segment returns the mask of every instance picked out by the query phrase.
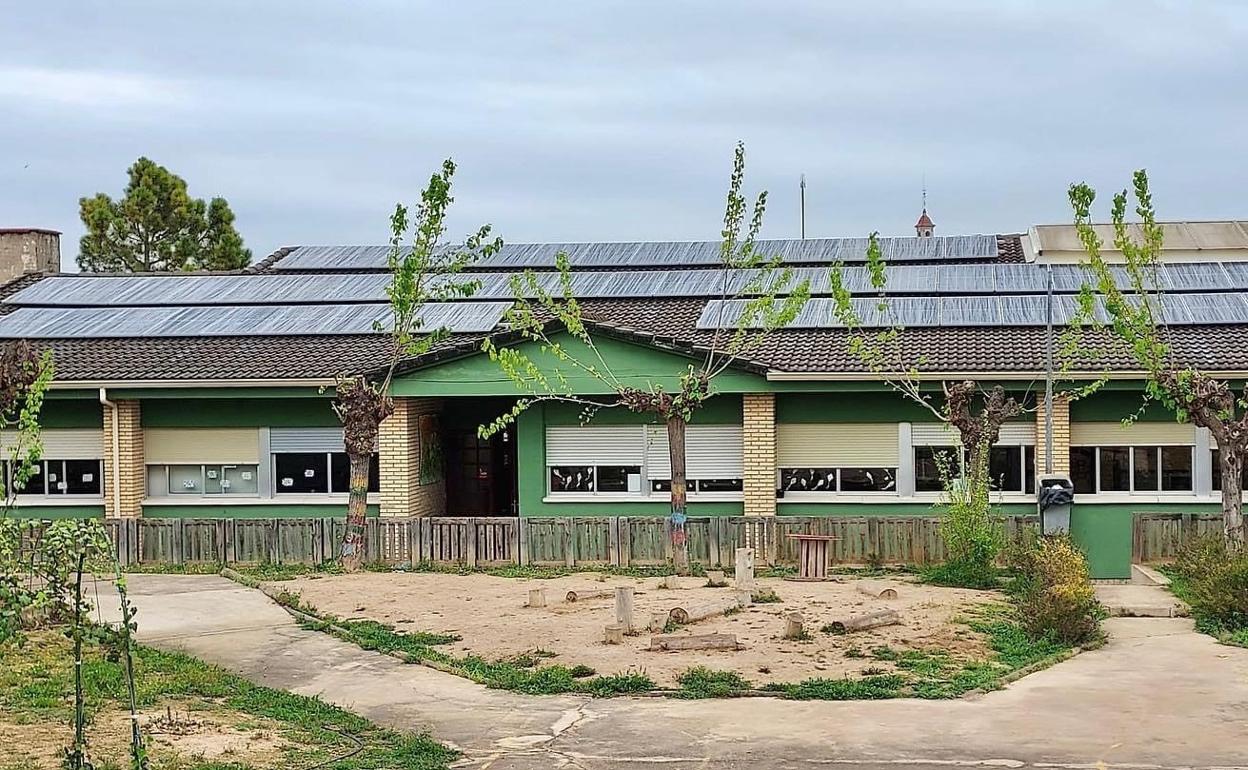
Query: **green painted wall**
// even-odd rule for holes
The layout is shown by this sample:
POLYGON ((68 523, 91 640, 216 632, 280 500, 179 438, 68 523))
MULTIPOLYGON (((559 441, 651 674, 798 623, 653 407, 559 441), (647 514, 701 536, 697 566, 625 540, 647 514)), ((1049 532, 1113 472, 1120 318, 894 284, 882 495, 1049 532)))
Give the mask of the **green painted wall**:
MULTIPOLYGON (((107 392, 110 399, 169 399, 173 400, 227 398, 232 399, 245 398, 268 399, 305 398, 325 399, 325 394, 319 386, 285 387, 183 387, 161 388, 109 388, 107 392)), ((332 384, 325 389, 332 394, 332 384)), ((91 398, 97 398, 96 393, 92 391, 91 398)))
MULTIPOLYGON (((1085 398, 1073 401, 1070 406, 1070 414, 1072 422, 1095 422, 1118 421, 1136 414, 1144 403, 1142 390, 1138 388, 1128 390, 1101 390, 1085 398)), ((1137 419, 1148 422, 1175 422, 1175 414, 1157 402, 1150 402, 1137 419)))
MULTIPOLYGON (((392 392, 398 396, 463 396, 467 395, 516 396, 521 395, 495 362, 482 353, 412 372, 395 379, 392 392)), ((601 336, 594 343, 605 364, 620 382, 645 389, 656 384, 673 391, 678 385, 678 379, 692 361, 682 355, 601 336)), ((552 378, 555 371, 562 371, 572 392, 588 395, 604 394, 612 392, 603 382, 543 352, 536 343, 527 342, 517 346, 552 378)), ((715 378, 713 387, 718 392, 756 392, 769 390, 764 376, 729 370, 715 378)), ((557 337, 576 360, 600 366, 596 354, 578 341, 565 334, 557 337)))
POLYGON ((324 427, 336 427, 341 423, 331 409, 331 399, 323 397, 316 399, 301 398, 285 399, 210 399, 146 400, 142 403, 141 416, 144 427, 324 427))
MULTIPOLYGON (((742 420, 742 397, 736 394, 718 394, 705 401, 703 406, 696 412, 691 422, 695 424, 740 424, 742 420)), ((630 425, 657 424, 658 420, 653 414, 632 412, 622 408, 599 409, 590 424, 615 425, 630 425)), ((576 404, 551 402, 541 405, 545 425, 579 425, 581 421, 582 407, 576 404)))
MULTIPOLYGON (((346 503, 324 504, 288 504, 234 505, 224 503, 219 505, 143 505, 143 516, 154 518, 225 518, 244 519, 277 518, 329 517, 337 516, 346 517, 346 503)), ((372 516, 378 515, 378 506, 369 504, 367 515, 372 516)))
MULTIPOLYGON (((936 516, 940 514, 939 504, 923 502, 838 503, 830 502, 786 502, 782 498, 777 507, 779 516, 838 516, 847 517, 875 515, 880 516, 936 516)), ((1037 511, 1035 505, 1024 503, 1012 503, 996 506, 995 510, 1007 515, 1022 515, 1033 514, 1037 511)))
POLYGON ((15 507, 8 512, 15 518, 22 519, 58 519, 104 517, 104 504, 93 505, 85 504, 73 506, 33 506, 15 507))
POLYGON ((98 401, 59 399, 53 400, 49 399, 44 402, 40 415, 40 426, 45 429, 90 428, 102 429, 103 424, 102 407, 98 401))

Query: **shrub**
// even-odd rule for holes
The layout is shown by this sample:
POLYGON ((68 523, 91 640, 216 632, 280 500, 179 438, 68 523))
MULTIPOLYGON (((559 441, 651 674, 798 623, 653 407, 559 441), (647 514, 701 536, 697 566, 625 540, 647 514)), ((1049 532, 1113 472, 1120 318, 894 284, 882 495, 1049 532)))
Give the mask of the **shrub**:
POLYGON ((1179 553, 1175 568, 1187 586, 1183 597, 1187 600, 1201 630, 1219 635, 1248 629, 1248 549, 1241 544, 1231 544, 1218 535, 1196 539, 1179 553))
POLYGON ((1019 544, 1010 551, 1011 565, 1016 573, 1011 588, 1011 595, 1017 606, 1019 618, 1026 632, 1034 639, 1051 638, 1061 643, 1070 645, 1085 644, 1100 637, 1100 621, 1104 614, 1095 596, 1086 559, 1076 544, 1066 535, 1037 538, 1019 544))
POLYGON ((945 498, 940 530, 948 555, 945 563, 924 572, 925 580, 936 584, 970 588, 998 588, 998 573, 995 563, 1002 547, 1003 533, 1001 518, 992 509, 989 492, 990 487, 987 465, 987 449, 978 453, 977 467, 966 467, 964 476, 956 477, 947 456, 938 453, 937 460, 944 480, 945 498))

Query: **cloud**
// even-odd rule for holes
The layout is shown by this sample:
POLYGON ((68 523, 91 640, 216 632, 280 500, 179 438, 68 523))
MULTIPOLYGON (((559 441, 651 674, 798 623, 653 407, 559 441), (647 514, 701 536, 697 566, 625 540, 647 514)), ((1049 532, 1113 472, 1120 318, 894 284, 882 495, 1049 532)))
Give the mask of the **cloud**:
POLYGON ((177 81, 141 73, 110 72, 9 66, 0 68, 0 97, 16 107, 37 103, 78 108, 108 108, 163 107, 186 106, 191 102, 189 91, 177 81))

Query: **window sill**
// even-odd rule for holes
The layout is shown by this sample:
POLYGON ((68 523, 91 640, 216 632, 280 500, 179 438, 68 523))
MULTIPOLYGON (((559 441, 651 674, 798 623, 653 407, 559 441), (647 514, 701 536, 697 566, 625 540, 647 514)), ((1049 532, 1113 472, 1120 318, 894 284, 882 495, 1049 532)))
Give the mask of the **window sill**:
POLYGON ((41 507, 74 506, 86 504, 101 504, 105 502, 103 496, 97 495, 59 495, 53 496, 31 495, 17 495, 14 499, 14 506, 18 508, 25 506, 34 507, 41 507))
MULTIPOLYGON (((646 495, 634 493, 605 493, 601 494, 551 494, 543 497, 542 503, 657 503, 666 504, 670 502, 670 495, 663 493, 652 495, 646 495)), ((687 502, 692 503, 721 502, 742 502, 743 494, 739 492, 726 492, 724 493, 700 493, 687 495, 687 502)))
MULTIPOLYGON (((291 494, 271 497, 247 496, 178 496, 148 497, 143 500, 143 505, 175 505, 198 506, 231 505, 268 505, 347 504, 349 494, 291 494)), ((367 497, 368 504, 379 504, 380 494, 370 493, 367 497)))
POLYGON ((1081 502, 1098 504, 1117 503, 1164 503, 1183 502, 1187 503, 1220 502, 1220 495, 1198 495, 1193 492, 1168 492, 1162 493, 1154 492, 1140 493, 1118 492, 1092 494, 1076 494, 1074 503, 1077 507, 1081 502))
POLYGON ((777 503, 781 505, 788 503, 892 503, 914 501, 916 499, 903 497, 895 492, 856 493, 812 492, 787 492, 784 497, 777 498, 777 503))

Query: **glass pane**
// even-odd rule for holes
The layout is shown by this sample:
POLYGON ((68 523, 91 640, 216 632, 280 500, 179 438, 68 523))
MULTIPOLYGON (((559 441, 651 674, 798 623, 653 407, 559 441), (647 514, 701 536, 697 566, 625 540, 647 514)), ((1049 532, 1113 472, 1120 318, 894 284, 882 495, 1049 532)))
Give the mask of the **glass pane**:
POLYGON ((1071 477, 1076 494, 1095 494, 1096 490, 1095 477, 1095 463, 1096 449, 1092 447, 1070 447, 1070 461, 1071 477))
MULTIPOLYGON (((44 463, 37 462, 28 467, 29 476, 24 483, 18 483, 17 479, 10 476, 10 482, 13 486, 14 494, 29 495, 42 495, 46 493, 44 485, 45 477, 44 463)), ((15 475, 20 466, 18 462, 9 463, 15 475)))
POLYGON ((67 484, 65 480, 64 466, 64 462, 59 460, 50 460, 43 463, 44 474, 46 478, 47 494, 52 495, 63 494, 67 494, 67 484))
POLYGON ((146 492, 148 496, 155 497, 162 497, 169 494, 167 472, 167 466, 161 465, 150 465, 146 467, 147 475, 147 483, 146 492))
POLYGON ((670 492, 671 487, 670 480, 651 480, 651 490, 654 492, 670 492))
POLYGON ((785 491, 817 491, 832 492, 836 491, 836 470, 832 468, 815 468, 797 469, 787 468, 781 470, 781 489, 785 491))
POLYGON ((1034 494, 1037 489, 1037 453, 1036 446, 1024 446, 1024 465, 1025 485, 1023 491, 1028 494, 1034 494))
POLYGON ((951 466, 956 462, 956 450, 951 447, 915 447, 915 489, 919 492, 937 492, 943 490, 942 464, 946 473, 956 473, 957 469, 951 466))
POLYGON ((1100 491, 1104 492, 1115 491, 1129 491, 1130 474, 1129 469, 1129 450, 1125 447, 1101 447, 1099 451, 1100 465, 1100 491))
POLYGON ((896 487, 895 479, 896 469, 888 468, 841 468, 840 473, 840 492, 879 492, 894 491, 896 487))
POLYGON ((379 461, 380 463, 379 453, 374 452, 371 457, 368 479, 368 492, 373 493, 379 493, 380 489, 379 476, 379 461))
POLYGON ((258 467, 254 465, 246 465, 232 466, 228 465, 220 467, 220 477, 218 481, 218 485, 222 494, 239 495, 257 495, 259 491, 258 486, 258 467))
POLYGON ((1180 446, 1178 447, 1161 447, 1161 469, 1162 489, 1166 491, 1191 491, 1193 487, 1192 460, 1192 447, 1180 446))
POLYGON ((695 488, 699 492, 739 492, 743 490, 743 479, 700 479, 695 482, 696 486, 691 486, 691 490, 695 488))
POLYGON ((593 468, 588 466, 560 466, 550 468, 550 489, 551 493, 590 492, 594 491, 593 474, 593 468))
POLYGON ((1021 491, 1022 479, 1022 454, 1021 447, 1015 446, 995 446, 991 449, 989 461, 989 478, 991 490, 1008 491, 1021 491))
POLYGON ((101 460, 67 460, 65 464, 65 480, 67 487, 67 494, 80 495, 100 495, 102 490, 101 477, 101 460))
MULTIPOLYGON (((332 453, 330 460, 330 491, 334 493, 350 493, 350 469, 349 456, 344 452, 332 453)), ((370 462, 370 474, 372 465, 370 462)))
POLYGON ((597 492, 617 492, 640 491, 640 466, 598 466, 596 470, 597 476, 597 492), (634 477, 632 487, 630 488, 630 476, 634 477))
POLYGON ((1158 466, 1158 447, 1134 447, 1132 451, 1134 456, 1134 490, 1139 491, 1157 491, 1159 479, 1158 466))
POLYGON ((204 493, 203 484, 203 467, 198 465, 174 465, 168 467, 169 475, 169 494, 174 495, 182 494, 191 495, 200 495, 204 493))
POLYGON ((329 488, 328 467, 327 455, 323 453, 284 453, 275 455, 275 491, 280 494, 287 493, 327 493, 329 488))

